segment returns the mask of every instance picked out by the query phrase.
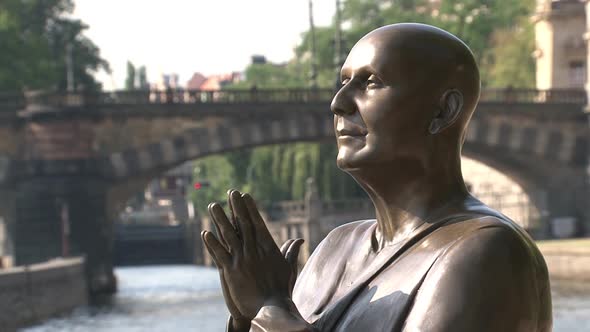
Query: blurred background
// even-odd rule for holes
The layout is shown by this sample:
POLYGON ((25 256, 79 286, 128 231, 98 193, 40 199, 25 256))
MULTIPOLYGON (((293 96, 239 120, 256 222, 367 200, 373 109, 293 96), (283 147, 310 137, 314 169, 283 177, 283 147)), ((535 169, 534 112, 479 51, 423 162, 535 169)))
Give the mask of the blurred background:
POLYGON ((229 187, 248 192, 256 198, 277 244, 295 236, 307 239, 301 255, 302 264, 328 231, 348 221, 375 217, 369 199, 352 178, 335 167, 336 149, 329 103, 340 82, 339 69, 356 40, 376 27, 397 22, 419 22, 435 25, 456 34, 471 47, 480 67, 482 82, 480 104, 467 132, 462 168, 470 192, 519 223, 537 242, 547 261, 552 280, 555 331, 590 331, 590 273, 589 150, 587 38, 590 5, 580 0, 253 0, 249 1, 125 0, 1 0, 0 5, 0 302, 0 325, 11 331, 223 331, 227 315, 217 274, 199 239, 200 230, 212 228, 205 209, 210 201, 225 202, 229 187))

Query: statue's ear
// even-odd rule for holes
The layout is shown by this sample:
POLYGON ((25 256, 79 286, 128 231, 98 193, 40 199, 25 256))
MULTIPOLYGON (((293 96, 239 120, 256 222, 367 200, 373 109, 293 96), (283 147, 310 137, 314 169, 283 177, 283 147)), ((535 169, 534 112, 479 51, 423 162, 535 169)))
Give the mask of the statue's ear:
POLYGON ((453 124, 459 116, 463 107, 463 96, 461 92, 455 89, 451 89, 446 91, 442 96, 439 103, 439 108, 429 127, 429 132, 432 134, 437 134, 453 124))

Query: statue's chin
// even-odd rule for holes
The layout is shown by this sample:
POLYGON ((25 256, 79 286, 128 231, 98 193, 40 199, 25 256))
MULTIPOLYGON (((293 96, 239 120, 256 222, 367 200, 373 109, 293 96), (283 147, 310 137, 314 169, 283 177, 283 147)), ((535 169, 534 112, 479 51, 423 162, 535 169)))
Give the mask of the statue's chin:
POLYGON ((375 153, 374 149, 371 149, 366 145, 361 148, 345 146, 341 146, 338 151, 336 162, 337 166, 342 170, 349 173, 353 171, 357 171, 361 169, 367 169, 373 167, 379 159, 375 153))
POLYGON ((345 156, 341 157, 339 154, 336 161, 337 167, 343 171, 349 172, 352 171, 357 170, 361 167, 363 163, 362 160, 357 160, 360 158, 355 158, 352 156, 345 156))

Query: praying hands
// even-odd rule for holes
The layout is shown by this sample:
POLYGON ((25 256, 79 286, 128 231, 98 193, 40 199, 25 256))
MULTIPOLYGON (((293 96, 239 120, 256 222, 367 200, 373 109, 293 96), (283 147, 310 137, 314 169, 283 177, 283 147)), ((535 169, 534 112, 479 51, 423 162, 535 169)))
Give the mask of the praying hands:
POLYGON ((280 249, 276 245, 261 216, 252 197, 247 194, 242 194, 236 190, 229 190, 228 195, 228 203, 232 215, 228 217, 219 203, 213 203, 209 205, 209 212, 217 231, 217 236, 210 231, 204 230, 201 235, 206 247, 211 255, 219 270, 223 294, 232 319, 230 329, 236 331, 249 331, 251 321, 262 307, 266 305, 283 306, 290 306, 292 293, 297 275, 297 258, 303 239, 291 239, 285 242, 280 249))

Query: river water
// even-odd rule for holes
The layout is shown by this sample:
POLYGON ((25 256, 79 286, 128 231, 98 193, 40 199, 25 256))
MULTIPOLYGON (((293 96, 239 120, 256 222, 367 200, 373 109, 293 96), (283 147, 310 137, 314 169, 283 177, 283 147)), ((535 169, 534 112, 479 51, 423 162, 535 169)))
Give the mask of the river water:
MULTIPOLYGON (((43 324, 22 330, 27 332, 80 331, 183 331, 199 332, 224 331, 227 312, 223 300, 216 270, 209 268, 190 266, 152 266, 150 267, 126 267, 116 269, 120 289, 116 296, 104 303, 78 309, 66 317, 48 321, 43 324)), ((552 286, 554 307, 554 332, 573 332, 590 331, 590 284, 554 282, 552 286)))

